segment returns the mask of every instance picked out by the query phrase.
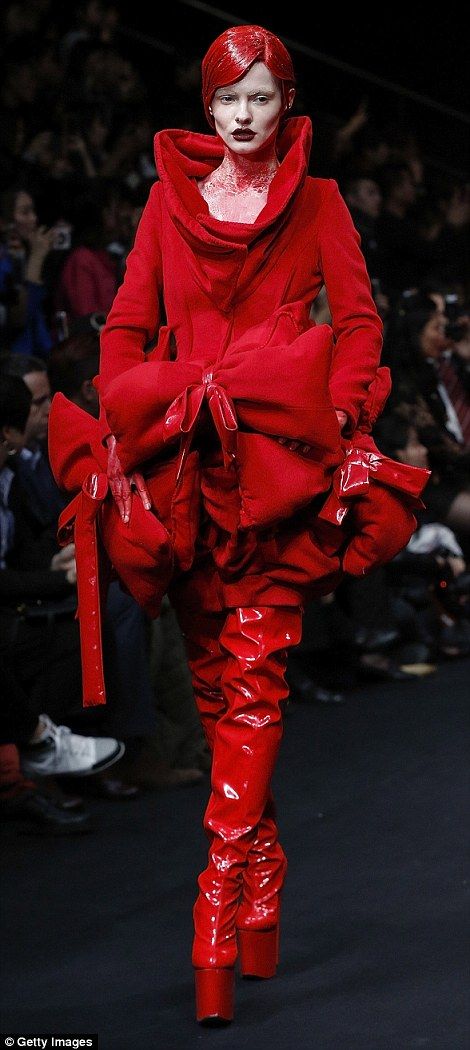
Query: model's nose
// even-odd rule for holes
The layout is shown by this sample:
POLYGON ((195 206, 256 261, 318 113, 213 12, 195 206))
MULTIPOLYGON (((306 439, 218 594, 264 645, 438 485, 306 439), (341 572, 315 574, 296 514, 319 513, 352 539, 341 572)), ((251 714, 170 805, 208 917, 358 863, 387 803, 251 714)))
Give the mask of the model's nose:
POLYGON ((241 106, 239 112, 235 118, 237 124, 244 125, 251 123, 252 118, 250 113, 246 105, 241 106))

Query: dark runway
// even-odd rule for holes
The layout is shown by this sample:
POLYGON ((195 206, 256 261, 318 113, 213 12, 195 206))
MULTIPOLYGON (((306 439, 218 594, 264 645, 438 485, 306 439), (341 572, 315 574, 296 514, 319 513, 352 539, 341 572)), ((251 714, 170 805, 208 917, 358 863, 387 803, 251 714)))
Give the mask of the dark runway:
POLYGON ((87 836, 59 840, 21 835, 10 825, 4 833, 3 920, 3 1032, 44 1033, 99 1033, 101 1050, 189 1050, 196 1046, 234 1050, 410 1050, 463 1050, 469 1046, 464 971, 466 873, 464 867, 467 789, 463 773, 469 662, 461 661, 442 666, 433 678, 402 685, 367 686, 352 695, 346 707, 335 709, 290 705, 275 783, 282 840, 290 862, 285 892, 279 976, 268 982, 237 981, 236 1016, 231 1028, 203 1029, 193 1021, 193 986, 190 959, 196 877, 205 864, 206 844, 201 823, 209 786, 150 795, 128 803, 91 802, 96 830, 87 836))

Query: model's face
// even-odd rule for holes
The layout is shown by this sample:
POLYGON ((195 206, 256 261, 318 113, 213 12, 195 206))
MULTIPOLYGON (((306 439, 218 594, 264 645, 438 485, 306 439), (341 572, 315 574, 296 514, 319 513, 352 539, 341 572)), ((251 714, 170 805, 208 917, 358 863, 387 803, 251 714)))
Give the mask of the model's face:
MULTIPOLYGON (((217 133, 233 153, 246 156, 255 154, 269 143, 274 143, 283 109, 282 97, 280 84, 262 61, 256 61, 239 81, 217 89, 212 99, 211 108, 217 133)), ((295 92, 291 89, 288 103, 292 103, 295 92)))

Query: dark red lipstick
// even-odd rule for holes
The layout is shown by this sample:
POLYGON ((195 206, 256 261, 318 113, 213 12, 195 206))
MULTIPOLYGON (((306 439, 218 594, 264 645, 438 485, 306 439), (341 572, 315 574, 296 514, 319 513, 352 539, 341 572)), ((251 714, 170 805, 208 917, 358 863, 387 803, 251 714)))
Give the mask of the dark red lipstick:
POLYGON ((237 141, 249 141, 254 138, 256 133, 249 129, 240 129, 233 132, 232 135, 237 141))

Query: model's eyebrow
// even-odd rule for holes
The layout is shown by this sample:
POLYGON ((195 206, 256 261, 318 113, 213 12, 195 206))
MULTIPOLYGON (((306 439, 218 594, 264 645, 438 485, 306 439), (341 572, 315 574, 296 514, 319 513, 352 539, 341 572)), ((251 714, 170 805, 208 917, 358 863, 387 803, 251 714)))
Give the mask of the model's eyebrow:
MULTIPOLYGON (((275 94, 271 89, 259 89, 249 93, 249 97, 254 97, 258 95, 264 95, 269 96, 275 94)), ((221 88, 217 90, 216 94, 222 94, 220 95, 229 94, 237 94, 236 89, 225 89, 221 88)))

